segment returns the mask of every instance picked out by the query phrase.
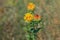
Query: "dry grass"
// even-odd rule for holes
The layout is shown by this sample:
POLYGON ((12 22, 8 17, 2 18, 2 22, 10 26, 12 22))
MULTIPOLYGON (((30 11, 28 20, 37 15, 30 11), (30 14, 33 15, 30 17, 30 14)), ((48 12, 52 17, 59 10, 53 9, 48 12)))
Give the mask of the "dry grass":
MULTIPOLYGON (((38 8, 36 8, 35 13, 38 13, 43 16, 43 22, 44 22, 44 29, 37 34, 38 36, 37 40, 60 40, 60 0, 49 0, 48 2, 47 0, 20 0, 18 5, 11 5, 11 4, 8 4, 7 0, 4 2, 3 1, 1 2, 1 0, 0 0, 0 4, 2 4, 0 5, 0 35, 2 35, 0 36, 0 40, 27 40, 25 39, 25 36, 24 36, 25 32, 23 31, 23 28, 25 25, 24 25, 24 22, 22 18, 23 18, 23 15, 25 14, 26 11, 26 6, 28 4, 28 2, 34 2, 38 8), (5 2, 6 2, 6 3, 5 2), (7 3, 7 4, 6 3, 7 3), (8 4, 8 5, 7 5, 8 4)), ((17 3, 17 2, 16 2, 17 3)))

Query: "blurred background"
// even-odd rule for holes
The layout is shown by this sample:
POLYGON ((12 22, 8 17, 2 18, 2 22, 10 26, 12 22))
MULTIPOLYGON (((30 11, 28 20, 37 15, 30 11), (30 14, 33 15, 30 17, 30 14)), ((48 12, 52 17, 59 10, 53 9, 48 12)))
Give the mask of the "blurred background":
POLYGON ((38 37, 37 40, 60 40, 60 0, 0 0, 0 40, 26 40, 25 33, 23 29, 24 25, 25 26, 24 22, 23 17, 26 12, 26 7, 29 2, 32 2, 36 4, 36 8, 35 13, 39 14, 43 16, 43 20, 44 28, 41 32, 40 30, 38 34, 37 33, 38 37))

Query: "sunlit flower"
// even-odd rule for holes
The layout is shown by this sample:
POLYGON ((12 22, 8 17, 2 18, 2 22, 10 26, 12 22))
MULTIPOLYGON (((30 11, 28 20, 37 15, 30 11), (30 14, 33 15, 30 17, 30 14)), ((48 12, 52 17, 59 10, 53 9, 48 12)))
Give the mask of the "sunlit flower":
POLYGON ((33 19, 33 14, 29 13, 26 13, 24 17, 24 20, 27 22, 31 22, 33 19))
POLYGON ((37 21, 41 20, 41 16, 37 14, 34 15, 34 20, 37 21))
POLYGON ((35 6, 35 4, 31 3, 29 3, 27 7, 28 10, 34 10, 35 6))

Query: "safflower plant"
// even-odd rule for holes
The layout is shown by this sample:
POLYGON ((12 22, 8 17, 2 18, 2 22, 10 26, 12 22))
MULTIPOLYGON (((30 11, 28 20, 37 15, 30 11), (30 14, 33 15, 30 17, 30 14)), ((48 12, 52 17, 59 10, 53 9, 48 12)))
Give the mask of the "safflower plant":
POLYGON ((24 31, 26 32, 26 36, 27 40, 36 40, 37 33, 38 33, 40 29, 43 29, 40 27, 38 27, 38 25, 41 21, 42 19, 41 15, 35 14, 34 15, 34 11, 36 7, 34 3, 30 2, 27 6, 27 10, 28 12, 24 14, 24 20, 26 24, 25 28, 24 26, 24 31))

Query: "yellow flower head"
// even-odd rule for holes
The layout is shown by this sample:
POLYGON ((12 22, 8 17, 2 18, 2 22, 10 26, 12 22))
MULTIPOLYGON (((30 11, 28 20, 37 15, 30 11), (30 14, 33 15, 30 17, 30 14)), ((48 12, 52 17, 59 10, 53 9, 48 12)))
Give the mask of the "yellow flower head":
POLYGON ((24 20, 27 22, 31 22, 33 19, 33 14, 29 13, 26 13, 24 17, 24 20))
POLYGON ((35 6, 35 4, 31 3, 29 3, 27 7, 28 10, 34 10, 35 6))

